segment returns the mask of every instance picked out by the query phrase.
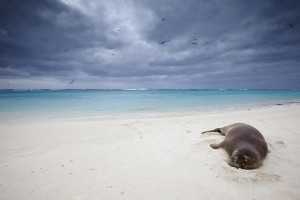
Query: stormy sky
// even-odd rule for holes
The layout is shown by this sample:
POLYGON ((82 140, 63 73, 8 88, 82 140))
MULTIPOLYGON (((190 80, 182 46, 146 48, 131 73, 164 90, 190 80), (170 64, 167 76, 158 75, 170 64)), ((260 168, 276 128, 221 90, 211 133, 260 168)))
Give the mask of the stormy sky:
POLYGON ((80 89, 110 89, 139 88, 162 89, 300 89, 300 1, 242 0, 127 0, 0 0, 0 89, 80 89))

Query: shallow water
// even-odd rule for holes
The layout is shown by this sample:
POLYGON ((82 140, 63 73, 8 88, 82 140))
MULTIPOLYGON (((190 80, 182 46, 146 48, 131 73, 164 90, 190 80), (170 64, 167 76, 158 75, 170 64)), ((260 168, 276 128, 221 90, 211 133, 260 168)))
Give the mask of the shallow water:
POLYGON ((0 115, 7 115, 13 118, 35 116, 43 117, 66 118, 113 117, 130 115, 143 116, 147 116, 166 115, 172 113, 188 113, 211 112, 222 110, 232 110, 242 108, 249 108, 266 105, 273 105, 300 102, 300 91, 257 90, 21 90, 17 91, 11 90, 0 90, 0 115))

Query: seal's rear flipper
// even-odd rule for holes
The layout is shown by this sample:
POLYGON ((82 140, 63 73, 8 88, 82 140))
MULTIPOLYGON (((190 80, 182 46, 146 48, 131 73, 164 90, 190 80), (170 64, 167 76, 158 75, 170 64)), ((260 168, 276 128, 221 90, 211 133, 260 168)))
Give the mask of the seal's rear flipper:
POLYGON ((202 134, 209 132, 217 132, 221 133, 221 129, 219 128, 218 128, 211 130, 202 132, 202 134))

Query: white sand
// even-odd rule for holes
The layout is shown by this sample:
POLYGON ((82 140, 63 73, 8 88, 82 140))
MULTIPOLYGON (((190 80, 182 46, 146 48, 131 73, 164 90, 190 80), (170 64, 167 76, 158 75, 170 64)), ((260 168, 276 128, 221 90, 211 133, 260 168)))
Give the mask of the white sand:
POLYGON ((99 121, 68 121, 32 122, 24 124, 16 124, 0 121, 0 199, 6 200, 77 199, 106 199, 153 200, 182 199, 186 200, 215 199, 300 199, 300 105, 286 105, 246 111, 234 111, 230 113, 205 114, 194 116, 160 118, 126 119, 99 121), (236 122, 248 123, 259 129, 265 137, 269 145, 270 152, 261 168, 254 170, 245 170, 232 168, 226 162, 227 156, 223 150, 215 150, 209 147, 210 143, 223 140, 223 136, 216 134, 201 134, 202 131, 230 124, 236 122))

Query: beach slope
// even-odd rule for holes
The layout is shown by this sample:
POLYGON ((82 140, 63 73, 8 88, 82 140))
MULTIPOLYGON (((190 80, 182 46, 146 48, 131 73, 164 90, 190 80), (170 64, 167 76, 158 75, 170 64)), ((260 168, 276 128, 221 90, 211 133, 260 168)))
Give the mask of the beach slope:
POLYGON ((69 120, 33 121, 24 123, 0 122, 0 199, 6 200, 21 199, 25 200, 56 199, 126 199, 135 200, 199 199, 300 199, 300 133, 300 105, 284 105, 257 109, 195 115, 191 116, 131 119, 98 120, 69 120), (270 152, 260 168, 253 170, 236 169, 227 165, 227 154, 222 150, 214 150, 208 144, 223 140, 223 136, 216 133, 200 134, 203 131, 237 122, 247 123, 257 128, 264 136, 268 144, 270 152))

